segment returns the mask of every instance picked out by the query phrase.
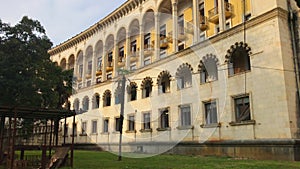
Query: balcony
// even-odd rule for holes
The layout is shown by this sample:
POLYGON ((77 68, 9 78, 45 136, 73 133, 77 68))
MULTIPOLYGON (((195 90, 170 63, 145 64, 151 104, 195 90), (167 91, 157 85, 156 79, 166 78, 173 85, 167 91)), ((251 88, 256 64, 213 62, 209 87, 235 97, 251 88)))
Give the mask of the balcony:
POLYGON ((124 56, 120 56, 118 62, 118 67, 124 67, 125 65, 125 57, 124 56))
POLYGON ((138 59, 138 55, 139 57, 138 52, 139 51, 131 51, 130 54, 130 61, 131 63, 137 61, 138 59))
POLYGON ((108 62, 108 64, 106 68, 106 72, 110 72, 113 71, 113 63, 112 62, 108 62))
POLYGON ((85 79, 90 79, 92 77, 91 74, 92 73, 87 73, 85 77, 87 78, 85 79))
POLYGON ((200 23, 199 28, 201 31, 205 31, 208 27, 207 17, 202 15, 200 15, 200 23))
POLYGON ((162 36, 160 38, 160 49, 167 49, 169 47, 168 43, 169 43, 167 38, 168 37, 162 36))
POLYGON ((149 45, 145 45, 144 53, 144 57, 147 57, 152 55, 154 50, 153 46, 149 45))
POLYGON ((185 28, 185 32, 188 34, 192 34, 193 36, 194 32, 194 24, 191 20, 190 22, 188 22, 186 27, 185 28))
MULTIPOLYGON (((218 7, 216 7, 208 11, 209 19, 210 22, 217 24, 219 23, 219 14, 218 7)), ((232 5, 230 3, 224 2, 225 8, 225 18, 227 19, 231 17, 233 13, 232 5)))
POLYGON ((101 76, 102 74, 102 70, 100 69, 99 68, 96 72, 96 76, 101 76))

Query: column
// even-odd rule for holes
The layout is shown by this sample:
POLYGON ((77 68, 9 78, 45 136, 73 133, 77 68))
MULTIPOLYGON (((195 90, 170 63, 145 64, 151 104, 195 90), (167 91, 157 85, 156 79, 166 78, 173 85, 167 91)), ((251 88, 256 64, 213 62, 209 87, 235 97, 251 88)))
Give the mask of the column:
POLYGON ((82 82, 82 87, 86 87, 86 75, 87 63, 86 65, 87 60, 85 59, 87 59, 85 55, 85 53, 86 52, 82 51, 83 55, 83 67, 82 82))
POLYGON ((93 51, 92 62, 92 74, 91 72, 92 78, 92 84, 96 84, 96 70, 97 62, 97 58, 96 54, 97 54, 95 50, 93 51))
POLYGON ((172 1, 172 9, 173 25, 173 36, 172 34, 173 38, 172 36, 173 40, 173 51, 174 53, 178 51, 178 18, 177 3, 175 0, 173 3, 172 1))
POLYGON ((142 67, 144 66, 144 25, 142 24, 140 24, 140 38, 139 36, 140 40, 140 51, 138 51, 139 53, 139 64, 140 62, 139 66, 142 67))
POLYGON ((130 64, 130 60, 131 54, 130 56, 131 50, 131 46, 130 48, 131 40, 130 33, 128 30, 126 40, 126 46, 125 44, 126 50, 125 56, 126 55, 125 65, 124 69, 127 70, 129 70, 130 64))
POLYGON ((107 49, 107 47, 105 46, 103 46, 102 62, 102 69, 101 67, 102 71, 102 82, 107 80, 106 73, 106 68, 107 64, 108 60, 107 62, 108 56, 107 57, 108 52, 106 51, 107 49))
POLYGON ((224 0, 218 0, 218 5, 219 21, 219 26, 220 32, 223 32, 225 29, 225 20, 226 22, 225 17, 225 7, 224 0))
POLYGON ((160 16, 157 12, 155 15, 155 42, 154 51, 155 49, 154 53, 155 52, 154 56, 154 60, 158 60, 159 59, 160 45, 160 31, 159 20, 159 16, 160 16))
POLYGON ((116 40, 114 41, 113 56, 113 61, 112 59, 113 64, 113 68, 112 77, 116 77, 118 74, 118 63, 119 55, 118 51, 119 53, 118 48, 118 41, 116 40))
POLYGON ((200 23, 199 8, 199 0, 193 0, 193 26, 194 30, 193 28, 194 32, 193 39, 193 44, 197 44, 195 43, 199 42, 199 37, 200 33, 199 29, 200 23))

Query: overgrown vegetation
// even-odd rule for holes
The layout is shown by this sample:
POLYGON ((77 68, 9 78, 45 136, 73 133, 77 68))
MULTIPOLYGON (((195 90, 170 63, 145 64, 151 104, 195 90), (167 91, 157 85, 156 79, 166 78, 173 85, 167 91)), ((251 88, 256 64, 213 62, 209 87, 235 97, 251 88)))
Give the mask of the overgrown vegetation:
POLYGON ((230 158, 220 157, 209 157, 191 156, 169 155, 161 155, 155 156, 148 158, 126 158, 124 157, 122 161, 117 161, 117 156, 113 154, 107 152, 85 151, 75 151, 74 158, 74 169, 92 169, 90 168, 98 169, 106 168, 113 169, 228 169, 226 168, 235 169, 273 169, 277 169, 286 168, 293 169, 300 168, 300 162, 278 161, 272 161, 246 160, 239 160, 230 158))

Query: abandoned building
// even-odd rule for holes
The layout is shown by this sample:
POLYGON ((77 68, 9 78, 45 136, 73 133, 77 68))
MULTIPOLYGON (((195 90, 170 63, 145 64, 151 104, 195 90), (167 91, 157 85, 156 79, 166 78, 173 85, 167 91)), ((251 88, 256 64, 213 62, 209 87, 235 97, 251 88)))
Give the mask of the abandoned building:
POLYGON ((52 60, 63 68, 74 70, 74 93, 70 99, 71 106, 77 113, 75 121, 75 134, 72 136, 72 118, 68 119, 61 133, 60 141, 71 142, 73 136, 76 144, 93 143, 108 151, 118 151, 121 121, 120 114, 124 100, 123 144, 123 152, 166 153, 211 155, 265 159, 300 160, 299 73, 299 22, 300 12, 295 0, 202 0, 128 0, 114 11, 84 31, 54 47, 49 52, 52 60), (120 83, 123 74, 126 79, 124 88, 120 83))

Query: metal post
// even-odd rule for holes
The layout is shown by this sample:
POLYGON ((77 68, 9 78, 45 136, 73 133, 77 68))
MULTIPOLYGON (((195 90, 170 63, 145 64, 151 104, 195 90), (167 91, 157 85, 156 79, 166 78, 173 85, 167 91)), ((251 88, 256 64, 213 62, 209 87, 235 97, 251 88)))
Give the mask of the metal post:
POLYGON ((13 135, 11 147, 11 169, 13 169, 14 160, 15 150, 15 144, 14 146, 15 142, 16 130, 16 123, 17 125, 16 116, 16 112, 14 112, 14 122, 13 131, 13 135))
POLYGON ((3 115, 1 116, 0 131, 0 165, 1 165, 3 158, 2 160, 3 156, 3 138, 5 127, 4 129, 5 125, 5 116, 3 115))
POLYGON ((49 160, 51 157, 52 143, 52 134, 53 130, 52 132, 53 124, 53 120, 51 119, 50 129, 50 133, 49 146, 49 160))
POLYGON ((119 96, 121 105, 120 118, 120 131, 119 146, 119 155, 118 160, 121 161, 122 159, 122 134, 123 128, 124 112, 124 101, 125 87, 126 79, 124 74, 123 73, 121 84, 121 92, 119 96))
POLYGON ((63 135, 64 137, 63 143, 65 146, 66 142, 66 126, 67 128, 66 121, 66 116, 65 118, 64 125, 64 130, 63 128, 64 132, 63 130, 64 133, 63 135))
POLYGON ((75 115, 73 115, 73 125, 72 129, 73 127, 72 132, 72 137, 71 152, 71 160, 70 158, 71 162, 70 160, 71 166, 71 168, 73 168, 73 164, 74 150, 74 144, 75 130, 75 115))

